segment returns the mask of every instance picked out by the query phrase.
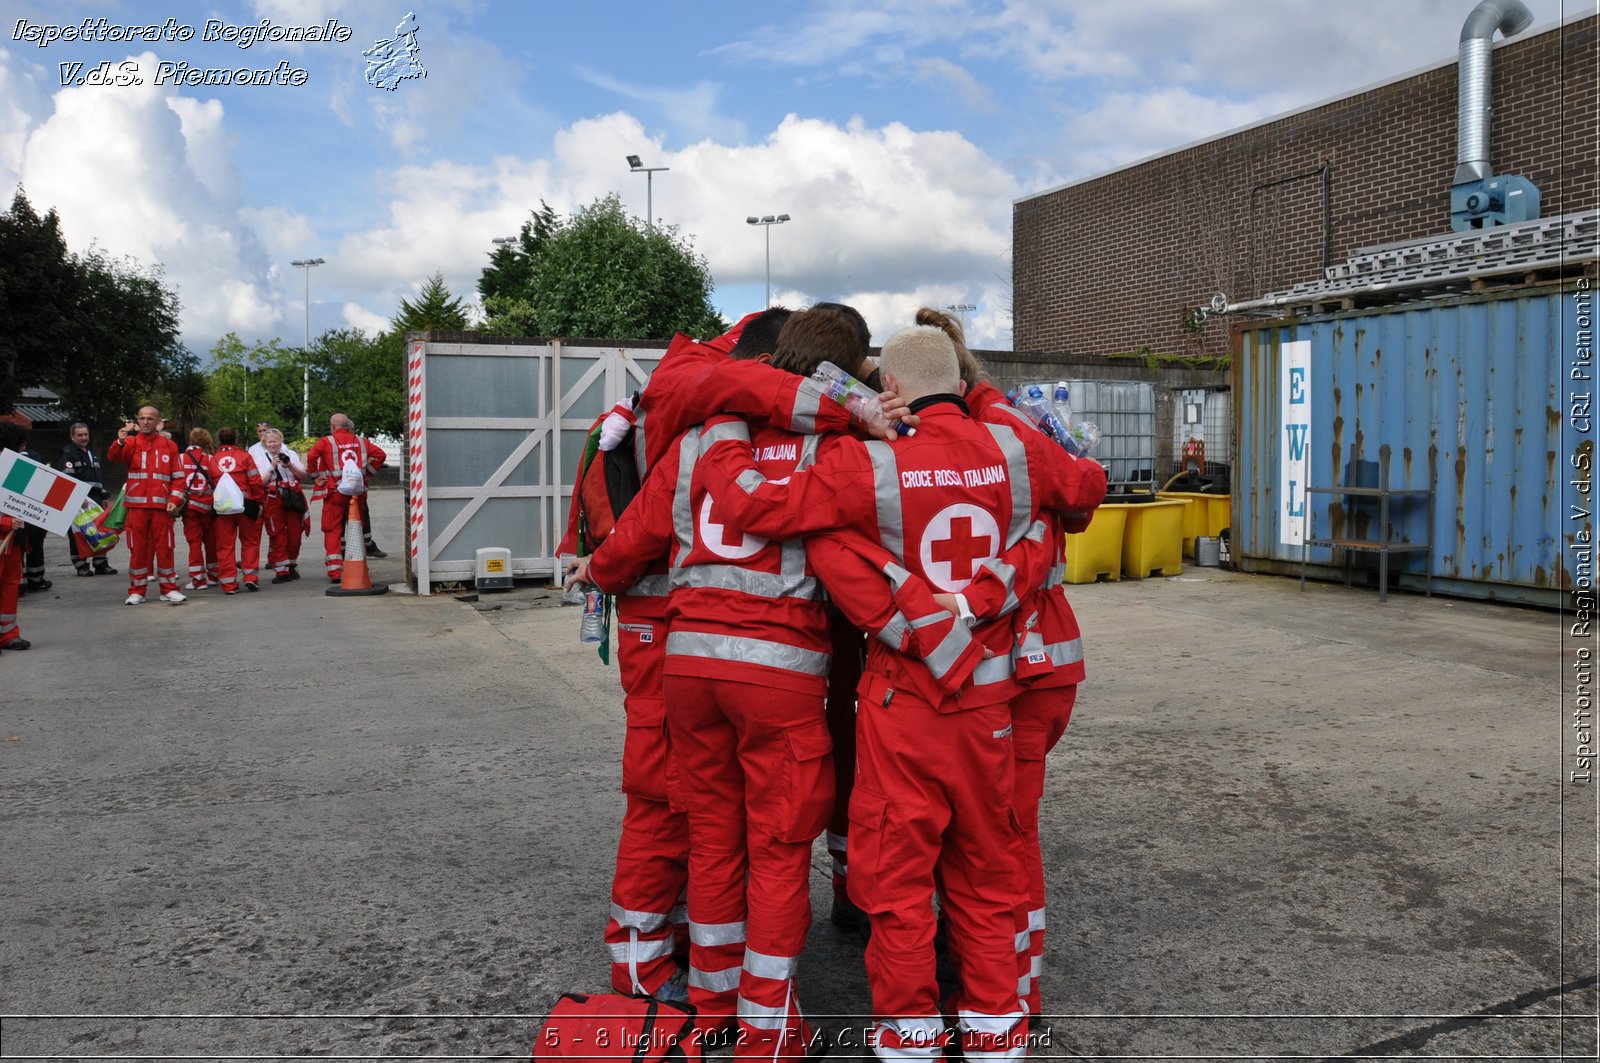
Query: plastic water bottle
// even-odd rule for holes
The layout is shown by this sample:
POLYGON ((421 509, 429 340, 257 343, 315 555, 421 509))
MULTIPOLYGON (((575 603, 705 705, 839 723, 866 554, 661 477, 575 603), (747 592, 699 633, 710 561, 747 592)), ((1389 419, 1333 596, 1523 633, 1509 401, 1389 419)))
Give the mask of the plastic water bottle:
POLYGON ((1013 391, 1010 397, 1015 407, 1026 415, 1048 436, 1060 445, 1070 450, 1068 429, 1058 418, 1051 403, 1039 385, 1027 385, 1013 391))
POLYGON ((1100 440, 1101 432, 1094 423, 1085 421, 1072 422, 1068 427, 1069 438, 1065 448, 1073 455, 1079 457, 1086 456, 1100 440))
POLYGON ((842 405, 856 421, 874 432, 881 433, 893 426, 900 436, 912 436, 915 428, 901 423, 890 424, 884 412, 878 396, 865 384, 826 359, 818 365, 810 378, 821 386, 827 396, 842 405))
POLYGON ((601 643, 605 634, 605 622, 604 593, 593 587, 584 590, 584 601, 582 618, 580 624, 580 643, 601 643))
POLYGON ((1055 386, 1053 401, 1053 406, 1057 417, 1062 424, 1070 427, 1072 423, 1072 413, 1069 395, 1069 384, 1065 381, 1058 381, 1055 386))

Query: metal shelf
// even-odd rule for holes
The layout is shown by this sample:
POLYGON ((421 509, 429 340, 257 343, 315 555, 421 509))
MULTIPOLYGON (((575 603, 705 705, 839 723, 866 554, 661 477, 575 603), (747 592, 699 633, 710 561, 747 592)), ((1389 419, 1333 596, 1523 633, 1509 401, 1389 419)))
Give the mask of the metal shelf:
POLYGON ((1302 544, 1300 588, 1304 591, 1309 548, 1314 546, 1344 549, 1345 587, 1351 586, 1353 551, 1377 552, 1379 558, 1379 601, 1387 602, 1388 557, 1392 553, 1425 553, 1427 560, 1425 571, 1425 596, 1431 596, 1433 505, 1434 493, 1430 474, 1430 487, 1392 489, 1388 486, 1391 455, 1391 448, 1385 443, 1379 450, 1380 486, 1376 488, 1344 486, 1306 488, 1306 526, 1302 544), (1310 504, 1310 496, 1318 494, 1375 498, 1379 501, 1378 539, 1361 539, 1338 537, 1318 537, 1315 532, 1316 507, 1310 504), (1390 539, 1390 506, 1393 499, 1407 504, 1424 499, 1427 510, 1427 540, 1423 542, 1397 542, 1390 539))

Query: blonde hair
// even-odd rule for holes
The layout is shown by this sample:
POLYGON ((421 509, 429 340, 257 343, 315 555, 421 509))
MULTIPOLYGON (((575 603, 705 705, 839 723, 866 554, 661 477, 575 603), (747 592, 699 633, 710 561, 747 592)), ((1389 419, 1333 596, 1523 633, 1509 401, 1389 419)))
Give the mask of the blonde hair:
POLYGON ((915 325, 897 331, 882 347, 879 363, 884 375, 894 375, 900 387, 902 399, 910 400, 928 395, 955 392, 960 375, 958 360, 953 342, 943 330, 931 326, 915 325))
POLYGON ((986 375, 966 345, 961 327, 956 320, 941 311, 925 306, 916 311, 915 324, 939 328, 950 338, 956 352, 961 378, 967 385, 969 389, 986 379, 986 375))

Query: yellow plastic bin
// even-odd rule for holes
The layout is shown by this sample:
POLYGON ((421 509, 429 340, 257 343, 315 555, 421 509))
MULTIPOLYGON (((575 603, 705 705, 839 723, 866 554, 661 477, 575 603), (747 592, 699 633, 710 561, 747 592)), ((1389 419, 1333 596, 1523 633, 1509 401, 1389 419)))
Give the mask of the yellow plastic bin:
POLYGON ((1159 493, 1157 498, 1167 500, 1185 500, 1191 503, 1187 508, 1183 517, 1182 552, 1184 557, 1195 558, 1196 538, 1201 537, 1217 537, 1222 530, 1231 526, 1231 496, 1224 494, 1170 491, 1159 493))
POLYGON ((1093 583, 1102 580, 1119 580, 1122 569, 1122 550, 1127 510, 1140 507, 1127 504, 1102 504, 1096 511, 1089 527, 1084 533, 1064 535, 1065 582, 1071 584, 1093 583))
POLYGON ((1146 503, 1126 505, 1126 525, 1123 537, 1121 563, 1124 576, 1131 578, 1143 578, 1157 574, 1171 576, 1181 574, 1184 519, 1185 511, 1191 506, 1188 499, 1158 500, 1146 503))

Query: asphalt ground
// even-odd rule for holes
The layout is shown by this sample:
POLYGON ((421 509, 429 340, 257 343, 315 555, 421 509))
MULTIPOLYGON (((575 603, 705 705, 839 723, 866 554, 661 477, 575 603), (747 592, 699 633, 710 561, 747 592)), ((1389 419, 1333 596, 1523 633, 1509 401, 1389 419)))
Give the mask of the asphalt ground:
MULTIPOLYGON (((124 607, 125 577, 74 577, 61 539, 47 543, 53 589, 21 600, 21 626, 33 649, 0 654, 0 1055, 9 1058, 522 1058, 558 994, 606 986, 603 928, 621 801, 617 785, 623 718, 615 673, 577 640, 579 611, 533 584, 471 602, 401 593, 399 491, 374 492, 379 540, 392 554, 371 569, 397 589, 386 597, 327 598, 315 535, 306 545, 305 580, 228 598, 206 590, 184 605, 124 607)), ((1373 591, 1190 568, 1181 577, 1075 587, 1070 593, 1084 627, 1090 671, 1066 738, 1053 756, 1042 822, 1051 897, 1043 999, 1049 1016, 1033 1056, 1128 1059, 1593 1058, 1596 1051, 1596 790, 1569 782, 1572 697, 1562 691, 1574 650, 1556 613, 1400 593, 1379 606, 1373 591)), ((853 1057, 868 1000, 859 944, 828 923, 827 853, 814 850, 813 929, 800 980, 803 1004, 853 1057)))

